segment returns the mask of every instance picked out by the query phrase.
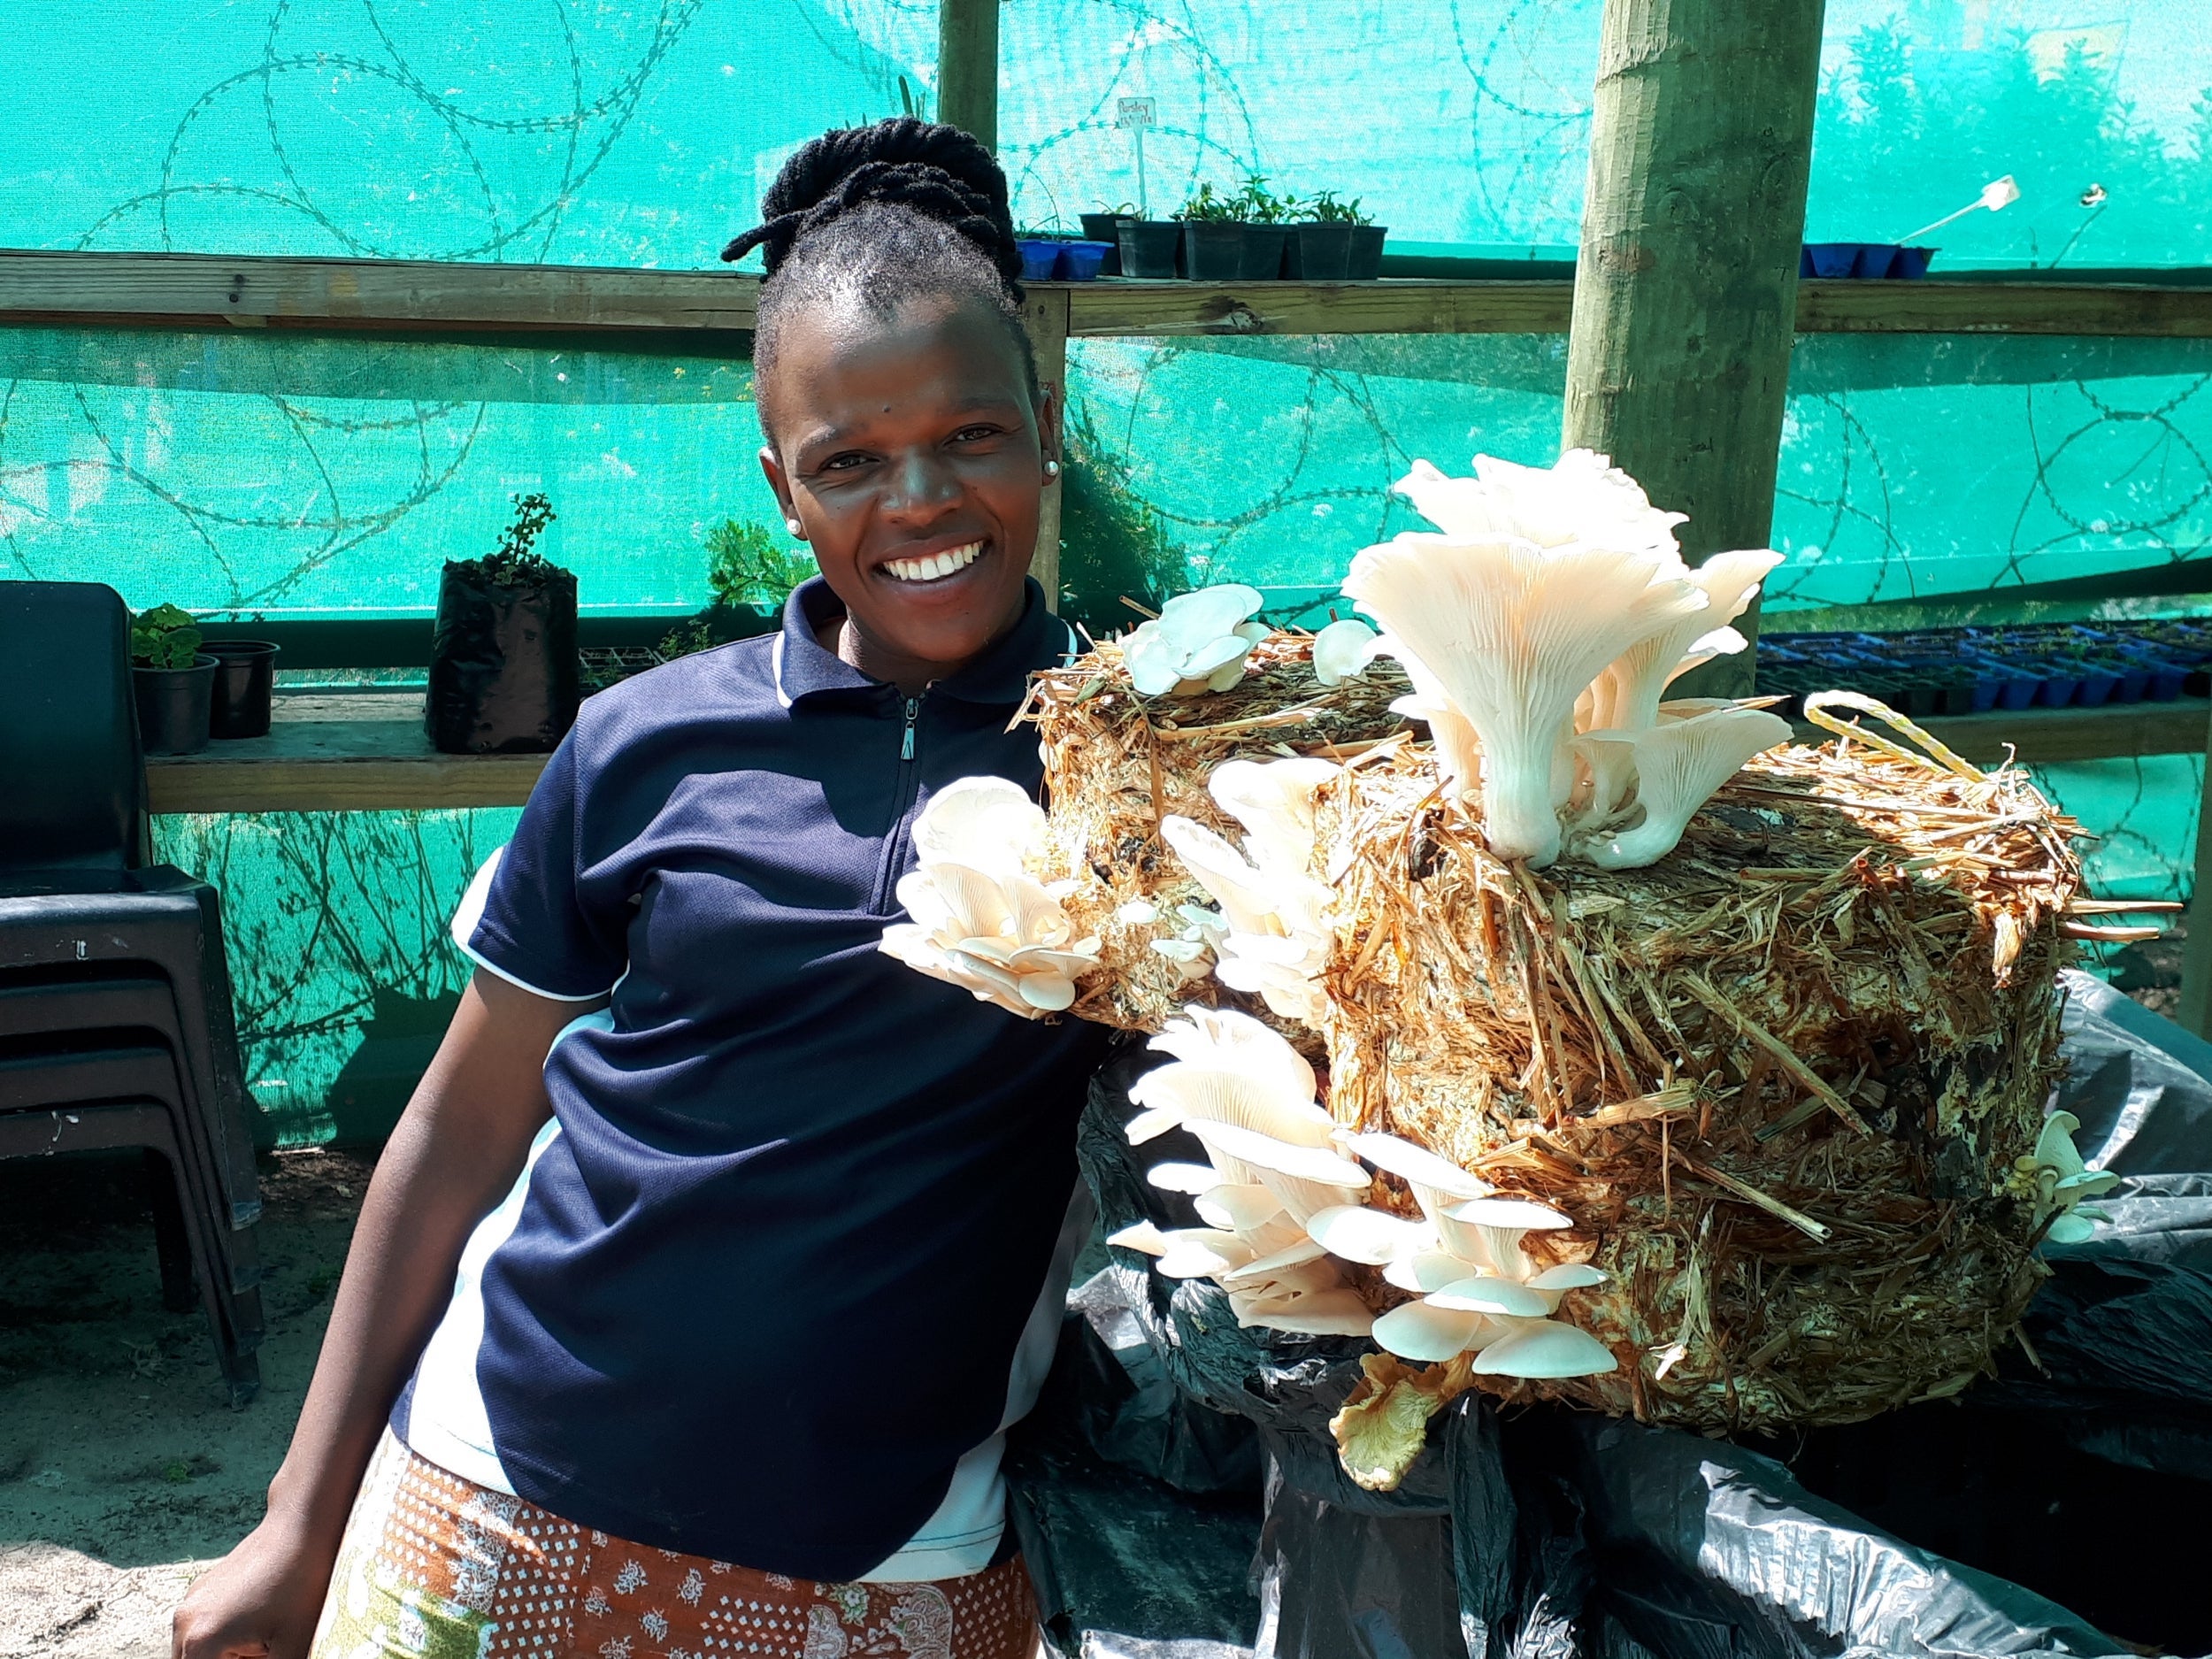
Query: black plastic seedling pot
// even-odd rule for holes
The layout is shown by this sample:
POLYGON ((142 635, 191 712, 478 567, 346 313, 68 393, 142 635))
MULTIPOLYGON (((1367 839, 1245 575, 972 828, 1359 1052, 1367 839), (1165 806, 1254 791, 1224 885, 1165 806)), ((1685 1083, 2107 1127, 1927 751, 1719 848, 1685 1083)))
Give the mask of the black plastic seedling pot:
POLYGON ((190 667, 170 669, 134 666, 134 692, 142 749, 148 755, 179 755, 195 753, 205 749, 211 740, 211 697, 218 659, 201 653, 190 667))
POLYGON ((1277 280, 1283 275, 1289 227, 1247 223, 1242 228, 1244 233, 1243 251, 1238 276, 1242 280, 1277 280))
POLYGON ((1347 274, 1350 280, 1369 280, 1379 279, 1387 227, 1375 226, 1352 226, 1347 274))
POLYGON ((1102 276, 1113 276, 1122 274, 1118 249, 1118 227, 1123 223, 1131 221, 1133 216, 1110 212, 1079 214, 1085 240, 1109 244, 1109 250, 1098 273, 1102 276))
POLYGON ((1244 276, 1246 226, 1237 222, 1210 220, 1182 221, 1182 274, 1193 280, 1237 280, 1244 276))
POLYGON ((1345 279, 1348 273, 1354 226, 1342 222, 1301 223, 1291 227, 1287 242, 1286 275, 1294 280, 1333 280, 1345 279))
POLYGON ((541 582, 511 585, 489 580, 476 564, 447 563, 443 568, 426 697, 425 729, 434 749, 446 754, 551 752, 573 723, 580 699, 576 577, 565 570, 541 582))
POLYGON ((265 736, 270 730, 274 664, 280 647, 268 641, 242 640, 207 642, 204 649, 219 664, 211 685, 211 726, 212 737, 219 740, 237 740, 265 736))
POLYGON ((1179 221, 1156 221, 1121 218, 1113 227, 1122 276, 1139 279, 1166 280, 1176 278, 1183 227, 1179 221))

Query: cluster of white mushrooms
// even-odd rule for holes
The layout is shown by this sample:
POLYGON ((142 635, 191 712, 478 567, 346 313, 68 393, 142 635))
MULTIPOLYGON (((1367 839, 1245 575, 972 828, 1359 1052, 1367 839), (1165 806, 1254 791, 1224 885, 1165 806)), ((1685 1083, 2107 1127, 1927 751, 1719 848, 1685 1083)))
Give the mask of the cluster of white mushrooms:
POLYGON ((2121 1179, 2116 1172, 2088 1170, 2071 1137, 2081 1127, 2077 1116, 2061 1110, 2047 1117, 2033 1152, 2017 1158, 2006 1190, 2035 1204, 2035 1218, 2049 1241, 2062 1244, 2082 1243, 2094 1235, 2093 1220, 2110 1220, 2108 1213, 2081 1201, 2108 1194, 2118 1186, 2121 1179))
POLYGON ((1099 967, 1099 940, 1079 938, 1061 903, 1065 887, 1041 883, 1030 871, 1046 833, 1046 814, 1018 785, 995 776, 961 778, 933 795, 914 823, 917 868, 902 878, 895 892, 912 920, 887 926, 879 949, 927 975, 961 986, 977 997, 1028 1018, 1067 1010, 1074 1002, 1076 980, 1099 967))
MULTIPOLYGON (((1378 650, 1399 658, 1416 689, 1395 706, 1430 726, 1446 788, 1456 801, 1477 802, 1492 851, 1541 868, 1566 852, 1608 868, 1643 867, 1673 850, 1696 810, 1751 757, 1789 739, 1786 721, 1728 700, 1663 701, 1666 686, 1688 669, 1747 645, 1733 626, 1781 556, 1765 549, 1719 553, 1693 570, 1679 555, 1673 529, 1684 516, 1655 510, 1632 478, 1591 450, 1571 450, 1548 469, 1477 457, 1473 478, 1450 478, 1422 461, 1394 488, 1439 529, 1402 534, 1356 557, 1342 591, 1386 633, 1351 619, 1333 623, 1315 640, 1315 675, 1325 686, 1360 672, 1378 650)), ((1123 643, 1140 693, 1225 689, 1240 676, 1258 594, 1233 585, 1184 595, 1123 643)))
POLYGON ((1566 1378, 1613 1371, 1615 1356, 1587 1333, 1555 1317, 1569 1292, 1604 1282, 1607 1275, 1585 1264, 1538 1265, 1522 1248, 1525 1233, 1568 1227, 1569 1217, 1538 1202, 1495 1195, 1492 1187, 1431 1152, 1393 1135, 1346 1132, 1316 1102, 1314 1071, 1279 1033, 1244 1014, 1192 1007, 1151 1043, 1173 1057, 1130 1090, 1141 1110, 1126 1130, 1138 1145, 1179 1126, 1205 1146, 1208 1164, 1163 1163, 1148 1171, 1154 1186, 1190 1196, 1204 1226, 1162 1230, 1145 1221, 1108 1240, 1153 1256, 1164 1277, 1212 1279, 1225 1291, 1241 1325, 1307 1334, 1366 1335, 1399 1357, 1428 1364, 1471 1353, 1474 1371, 1517 1378, 1566 1378), (1381 1269, 1382 1279, 1415 1297, 1377 1317, 1343 1271, 1346 1263, 1381 1269), (1418 1221, 1363 1203, 1375 1179, 1361 1160, 1407 1184, 1422 1214, 1418 1221))

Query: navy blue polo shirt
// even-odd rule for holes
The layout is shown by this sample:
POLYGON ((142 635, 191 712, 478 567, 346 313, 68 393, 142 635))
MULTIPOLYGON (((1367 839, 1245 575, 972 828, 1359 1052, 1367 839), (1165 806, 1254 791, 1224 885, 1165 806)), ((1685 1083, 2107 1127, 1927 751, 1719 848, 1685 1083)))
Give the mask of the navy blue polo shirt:
POLYGON ((815 639, 839 603, 818 579, 791 595, 780 633, 683 658, 591 698, 546 769, 488 887, 465 947, 484 969, 555 998, 610 1003, 565 1030, 543 1065, 553 1114, 516 1189, 470 1240, 452 1305, 394 1414, 394 1428, 419 1454, 588 1527, 641 1543, 814 1579, 950 1576, 987 1559, 999 1521, 975 1519, 979 1492, 997 1492, 995 1438, 1032 1397, 1060 1316, 1051 1283, 1076 1247, 1074 1125, 1105 1033, 1079 1021, 1025 1021, 879 952, 919 808, 956 778, 995 773, 1036 793, 1042 768, 1033 729, 1007 730, 1032 670, 1063 659, 1072 641, 1033 580, 1019 623, 980 659, 912 699, 846 664, 815 639))

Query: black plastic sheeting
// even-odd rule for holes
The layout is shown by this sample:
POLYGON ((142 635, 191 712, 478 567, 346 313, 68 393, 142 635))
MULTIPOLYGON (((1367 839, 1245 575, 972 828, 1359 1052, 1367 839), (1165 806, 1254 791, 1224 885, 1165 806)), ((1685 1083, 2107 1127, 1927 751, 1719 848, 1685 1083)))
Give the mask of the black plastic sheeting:
POLYGON ((543 582, 518 587, 488 580, 479 562, 448 562, 443 565, 426 695, 425 730, 434 749, 446 753, 551 752, 574 722, 580 700, 577 580, 564 570, 543 582))
MULTIPOLYGON (((2212 1529, 2212 1049, 2092 979, 2070 975, 2070 1076, 2056 1102, 2081 1118, 2084 1156, 2127 1177, 2093 1240, 2046 1250, 2055 1272, 2024 1322, 2041 1370, 2008 1350, 2001 1382, 1861 1425, 1752 1447, 1552 1408, 1502 1415, 1471 1395, 1432 1420, 1428 1447, 1394 1494, 1364 1493, 1340 1471, 1325 1425, 1358 1379, 1362 1342, 1240 1331, 1216 1286, 1165 1281, 1124 1251, 1076 1290, 1053 1379, 1010 1463, 1016 1520, 1058 1653, 1102 1659, 1809 1659, 1816 1656, 2212 1653, 2212 1604, 2201 1557, 2212 1529)), ((1122 1136, 1126 1085, 1153 1060, 1133 1042, 1100 1077, 1080 1148, 1108 1233, 1147 1216, 1164 1226, 1191 1225, 1183 1201, 1145 1184, 1143 1167, 1204 1152, 1171 1136, 1133 1156, 1122 1136)))

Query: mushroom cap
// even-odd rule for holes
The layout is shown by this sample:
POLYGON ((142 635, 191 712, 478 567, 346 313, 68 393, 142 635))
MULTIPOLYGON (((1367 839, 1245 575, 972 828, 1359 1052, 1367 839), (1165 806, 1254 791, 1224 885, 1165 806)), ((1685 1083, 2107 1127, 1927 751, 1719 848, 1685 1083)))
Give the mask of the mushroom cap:
POLYGON ((1469 1276, 1475 1268, 1475 1263, 1463 1257, 1442 1251, 1426 1251, 1395 1259, 1386 1267, 1383 1277, 1390 1285, 1425 1296, 1469 1276))
POLYGON ((1210 1225, 1221 1226, 1241 1233, 1258 1228, 1285 1212, 1281 1199, 1263 1183, 1222 1183, 1217 1173, 1208 1166, 1193 1166, 1204 1169, 1211 1184, 1197 1197, 1197 1208, 1210 1225))
POLYGON ((1130 1087, 1130 1099, 1140 1106, 1172 1113, 1180 1123, 1194 1129, 1200 1120, 1238 1126, 1274 1141, 1311 1148, 1329 1147, 1335 1127, 1333 1119, 1309 1096, 1302 1098, 1281 1087, 1275 1078, 1188 1063, 1176 1063, 1148 1072, 1130 1087))
POLYGON ((1259 868, 1303 874, 1310 860, 1315 835, 1315 795, 1341 770, 1336 763, 1314 757, 1294 757, 1269 762, 1232 759, 1216 766, 1208 778, 1209 793, 1246 831, 1246 855, 1259 868))
POLYGON ((1551 468, 1528 467, 1482 455, 1474 458, 1475 478, 1450 478, 1423 459, 1391 488, 1447 534, 1471 537, 1499 533, 1515 534, 1548 548, 1581 540, 1613 546, 1674 549, 1673 525, 1686 521, 1686 515, 1654 510, 1640 486, 1603 456, 1586 449, 1567 450, 1551 468))
POLYGON ((1548 1268, 1525 1281, 1530 1288, 1540 1291, 1564 1291, 1592 1286, 1610 1282, 1610 1275, 1587 1263, 1563 1263, 1548 1268))
POLYGON ((1379 1346, 1399 1357, 1425 1364, 1446 1361, 1478 1344, 1487 1317, 1481 1313, 1439 1308, 1426 1302, 1411 1302, 1375 1317, 1371 1334, 1379 1346))
POLYGON ((1148 1218, 1125 1227, 1108 1236, 1105 1240, 1108 1245, 1133 1250, 1155 1256, 1164 1255, 1170 1247, 1165 1235, 1148 1218))
POLYGON ((1263 1326, 1296 1334, 1358 1336, 1370 1334, 1374 1317, 1356 1293, 1345 1287, 1281 1294, 1232 1294, 1231 1301, 1242 1327, 1263 1326))
POLYGON ((918 857, 925 863, 944 862, 964 864, 995 875, 1020 868, 1023 859, 1041 844, 1048 824, 1044 811, 1020 787, 1003 778, 984 775, 960 778, 935 792, 916 818, 911 833, 918 857))
POLYGON ((1324 687, 1333 687, 1363 674, 1380 649, 1380 637, 1375 630, 1355 617, 1333 621, 1316 634, 1312 651, 1312 663, 1317 680, 1324 687))
POLYGON ((1639 732, 1655 725, 1665 685, 1698 661, 1745 649, 1747 642, 1730 625, 1748 605, 1767 574, 1783 560, 1781 555, 1767 549, 1717 552, 1686 573, 1686 580, 1707 596, 1707 606, 1678 618, 1631 645, 1609 664, 1600 684, 1592 725, 1639 732))
POLYGON ((1174 691, 1182 680, 1183 655, 1163 633, 1156 618, 1141 624, 1121 640, 1122 661, 1134 688, 1141 695, 1157 696, 1174 691))
POLYGON ((1210 1164, 1171 1161, 1152 1166, 1145 1171, 1148 1183, 1159 1189, 1193 1196, 1210 1192, 1220 1184, 1217 1174, 1210 1164))
POLYGON ((1519 1231, 1563 1229, 1573 1225, 1571 1218, 1557 1210, 1525 1199, 1486 1195, 1457 1205, 1448 1212, 1451 1219, 1479 1226, 1519 1231))
POLYGON ((2038 1166, 2055 1171, 2062 1180, 2087 1168, 2071 1138, 2080 1126, 2078 1118, 2073 1113, 2061 1110, 2049 1114, 2044 1121, 2032 1154, 2038 1166))
POLYGON ((2075 1244, 2087 1241, 2095 1235, 2095 1228, 2091 1220, 2082 1214, 2072 1210, 2064 1210, 2054 1217, 2046 1231, 2044 1237, 2047 1241, 2060 1244, 2075 1244))
POLYGON ((1514 1281, 1484 1273, 1456 1279, 1427 1294, 1429 1304, 1448 1310, 1509 1317, 1544 1317, 1553 1310, 1539 1293, 1514 1281))
POLYGON ((1571 732, 1576 697, 1606 666, 1632 643, 1709 604, 1704 594, 1686 581, 1661 579, 1662 553, 1572 543, 1545 549, 1528 541, 1501 535, 1467 541, 1409 533, 1356 555, 1343 589, 1434 677, 1450 704, 1473 726, 1482 749, 1484 830, 1494 853, 1541 865, 1555 858, 1561 839, 1557 811, 1572 783, 1571 770, 1555 798, 1553 757, 1563 731, 1571 732))
POLYGON ((1265 601, 1259 590, 1242 584, 1228 583, 1214 585, 1172 596, 1163 604, 1157 621, 1158 631, 1185 659, 1210 642, 1225 636, 1234 636, 1237 626, 1261 609, 1265 601))
POLYGON ((1638 801, 1644 812, 1643 820, 1613 836, 1598 838, 1588 851, 1592 861, 1607 869, 1645 867, 1672 851, 1696 810, 1755 754, 1791 741, 1790 723, 1765 710, 1735 706, 1651 727, 1633 735, 1638 801))
POLYGON ((1234 1233, 1210 1229, 1164 1229, 1161 1234, 1168 1248, 1157 1258, 1156 1268, 1165 1278, 1212 1278, 1234 1270, 1253 1259, 1256 1253, 1248 1243, 1234 1233))
POLYGON ((1300 1239, 1264 1256, 1258 1256, 1220 1275, 1220 1281, 1224 1286, 1254 1284, 1266 1281, 1289 1270, 1318 1261, 1326 1255, 1322 1247, 1309 1237, 1300 1239))
POLYGON ((1210 1148, 1250 1168, 1323 1186, 1350 1190, 1363 1190, 1371 1184, 1367 1171, 1322 1146, 1294 1144, 1238 1125, 1219 1120, 1191 1119, 1185 1125, 1210 1148))
POLYGON ((1160 820, 1160 836, 1221 908, 1233 933, 1265 933, 1284 932, 1277 915, 1280 898, 1276 885, 1217 833, 1184 816, 1171 814, 1160 820))
POLYGON ((1414 1253, 1430 1235, 1426 1227, 1392 1214, 1362 1206, 1340 1204, 1319 1210, 1305 1220, 1308 1233, 1332 1255, 1363 1264, 1381 1265, 1414 1253))
POLYGON ((1316 1098, 1318 1082, 1310 1064, 1279 1033, 1251 1016, 1232 1010, 1216 1010, 1194 1003, 1185 1007, 1182 1019, 1170 1021, 1147 1045, 1181 1061, 1239 1071, 1260 1079, 1290 1097, 1310 1102, 1316 1098))
POLYGON ((1430 1149, 1399 1136, 1371 1131, 1345 1137, 1345 1149, 1417 1187, 1424 1187, 1461 1202, 1486 1196, 1494 1190, 1490 1185, 1430 1149))
POLYGON ((1527 1379, 1561 1379, 1610 1373, 1619 1367, 1615 1356, 1587 1332, 1546 1318, 1519 1325, 1482 1349, 1471 1364, 1477 1372, 1527 1379))

